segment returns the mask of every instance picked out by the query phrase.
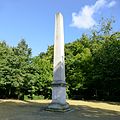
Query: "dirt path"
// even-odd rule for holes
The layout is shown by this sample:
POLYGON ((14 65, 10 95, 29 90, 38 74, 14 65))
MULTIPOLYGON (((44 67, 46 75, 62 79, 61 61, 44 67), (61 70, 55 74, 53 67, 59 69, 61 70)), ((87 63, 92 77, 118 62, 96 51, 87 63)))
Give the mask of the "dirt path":
POLYGON ((0 120, 120 120, 120 105, 113 105, 114 103, 93 102, 81 101, 74 101, 68 100, 68 102, 70 105, 73 111, 64 113, 48 112, 43 110, 44 107, 48 105, 51 101, 45 100, 38 100, 23 102, 25 101, 11 100, 0 100, 0 120))

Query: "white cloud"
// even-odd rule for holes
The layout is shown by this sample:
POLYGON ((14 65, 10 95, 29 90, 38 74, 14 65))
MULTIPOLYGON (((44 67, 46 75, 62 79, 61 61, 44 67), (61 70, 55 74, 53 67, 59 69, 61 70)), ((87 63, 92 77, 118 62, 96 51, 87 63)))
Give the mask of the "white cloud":
POLYGON ((76 13, 72 13, 72 24, 70 26, 76 27, 79 28, 83 28, 87 29, 91 27, 97 23, 95 21, 92 17, 92 16, 94 12, 93 8, 89 7, 90 6, 84 6, 86 7, 82 8, 82 12, 81 10, 78 14, 76 13))
POLYGON ((113 7, 116 3, 116 1, 112 1, 108 4, 108 8, 109 8, 113 7))
POLYGON ((94 10, 98 10, 103 7, 104 7, 107 2, 107 0, 97 0, 95 4, 93 6, 94 10))
MULTIPOLYGON (((99 11, 102 7, 106 7, 107 3, 108 3, 107 0, 97 0, 94 5, 89 6, 91 5, 86 5, 77 13, 72 13, 72 24, 70 24, 71 27, 75 27, 81 29, 79 28, 88 29, 92 27, 96 24, 96 22, 93 17, 93 15, 99 11)), ((115 1, 114 3, 113 1, 108 4, 110 8, 111 7, 116 4, 115 3, 115 1)))

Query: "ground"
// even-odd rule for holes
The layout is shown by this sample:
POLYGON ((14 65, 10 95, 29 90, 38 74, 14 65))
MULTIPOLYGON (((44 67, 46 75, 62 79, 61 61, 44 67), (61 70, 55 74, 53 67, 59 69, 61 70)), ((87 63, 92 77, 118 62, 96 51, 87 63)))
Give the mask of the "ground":
POLYGON ((92 101, 77 101, 69 100, 67 101, 72 109, 71 111, 65 113, 53 112, 44 111, 44 108, 52 101, 46 100, 39 100, 27 101, 11 100, 0 100, 0 120, 120 120, 120 104, 118 103, 107 103, 92 101))

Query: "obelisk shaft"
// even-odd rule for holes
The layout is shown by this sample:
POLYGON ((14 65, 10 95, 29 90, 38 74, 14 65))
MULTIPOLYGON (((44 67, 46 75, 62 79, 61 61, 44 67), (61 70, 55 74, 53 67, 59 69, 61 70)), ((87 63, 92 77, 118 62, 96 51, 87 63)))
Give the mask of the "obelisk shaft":
POLYGON ((54 80, 56 81, 61 80, 65 81, 65 71, 64 56, 64 32, 63 21, 63 17, 61 13, 57 13, 55 17, 55 33, 54 48, 54 74, 53 72, 54 76, 54 80))

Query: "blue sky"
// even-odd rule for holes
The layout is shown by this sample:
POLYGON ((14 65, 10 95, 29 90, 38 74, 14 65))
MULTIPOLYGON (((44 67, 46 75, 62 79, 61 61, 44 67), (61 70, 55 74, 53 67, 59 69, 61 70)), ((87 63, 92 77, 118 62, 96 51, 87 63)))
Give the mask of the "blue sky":
POLYGON ((32 49, 33 56, 37 55, 41 52, 42 52, 46 51, 48 46, 52 45, 54 41, 54 23, 55 13, 60 12, 64 15, 64 19, 65 43, 71 42, 75 40, 76 39, 81 37, 82 33, 88 33, 88 32, 92 26, 98 23, 101 18, 101 17, 110 18, 114 15, 115 20, 114 29, 116 31, 120 31, 120 13, 119 15, 120 7, 120 0, 0 0, 0 41, 5 40, 8 44, 15 47, 22 37, 23 38, 25 39, 27 43, 32 49))

